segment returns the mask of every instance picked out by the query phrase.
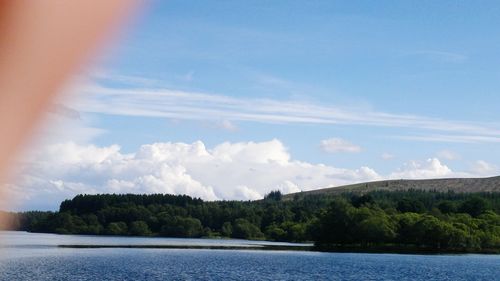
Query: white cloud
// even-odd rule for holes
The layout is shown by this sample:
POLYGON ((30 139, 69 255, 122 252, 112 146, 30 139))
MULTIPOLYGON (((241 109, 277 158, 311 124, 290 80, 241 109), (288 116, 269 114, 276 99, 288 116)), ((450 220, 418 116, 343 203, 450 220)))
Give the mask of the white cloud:
POLYGON ((440 134, 442 135, 406 136, 394 136, 394 138, 398 139, 414 141, 433 142, 456 143, 500 143, 500 137, 495 134, 494 136, 476 135, 446 135, 440 134))
POLYGON ((260 194, 256 191, 246 186, 242 185, 236 187, 233 193, 233 196, 237 198, 243 198, 247 200, 257 200, 262 198, 262 195, 260 194))
POLYGON ((499 174, 500 170, 497 166, 487 162, 483 160, 478 160, 473 164, 472 169, 472 171, 476 174, 482 176, 495 176, 499 174))
MULTIPOLYGON (((147 86, 154 86, 159 84, 157 80, 136 76, 122 75, 104 70, 95 70, 88 74, 93 80, 102 81, 111 81, 115 83, 118 83, 122 85, 133 85, 138 86, 136 85, 147 86)), ((82 76, 77 78, 83 78, 82 76)))
POLYGON ((382 159, 385 160, 390 160, 394 158, 395 156, 393 154, 389 153, 385 152, 387 153, 383 153, 381 156, 382 159))
POLYGON ((208 150, 200 140, 191 144, 183 143, 156 143, 143 145, 134 153, 126 154, 121 152, 120 147, 116 145, 101 147, 93 145, 81 145, 70 142, 47 145, 31 153, 20 172, 17 184, 9 187, 9 192, 24 201, 26 206, 42 208, 54 207, 62 200, 80 193, 162 193, 185 194, 209 200, 222 199, 233 199, 246 200, 262 198, 269 191, 278 189, 285 193, 380 179, 381 178, 374 170, 367 167, 351 170, 293 160, 281 141, 275 139, 267 142, 248 142, 232 143, 224 142, 208 150))
POLYGON ((353 153, 357 153, 361 151, 361 147, 357 145, 355 145, 346 140, 339 138, 329 138, 331 139, 322 140, 320 144, 321 149, 326 152, 330 153, 345 152, 353 153))
POLYGON ((80 113, 77 111, 63 104, 57 103, 55 103, 50 107, 48 111, 51 113, 55 114, 71 119, 81 119, 80 113))
POLYGON ((49 113, 41 121, 39 125, 35 129, 32 136, 28 141, 23 150, 18 158, 20 162, 24 162, 32 158, 35 153, 39 153, 41 149, 55 143, 63 143, 67 142, 82 143, 89 143, 97 137, 107 133, 107 131, 93 126, 86 116, 82 116, 78 111, 74 111, 70 108, 56 104, 49 113))
POLYGON ((349 108, 290 99, 261 99, 241 98, 212 94, 174 90, 166 88, 117 88, 105 87, 95 83, 77 84, 71 92, 77 92, 79 96, 86 98, 70 106, 81 112, 101 113, 117 115, 159 117, 183 120, 216 121, 221 120, 244 121, 267 123, 298 123, 321 124, 336 124, 387 127, 405 128, 430 131, 434 135, 412 136, 404 136, 400 138, 422 141, 470 142, 500 142, 500 128, 488 123, 481 123, 449 120, 422 116, 387 113, 357 108, 349 108), (453 133, 462 135, 448 135, 453 133))
POLYGON ((468 176, 466 173, 457 173, 452 171, 449 167, 444 164, 437 158, 428 158, 425 162, 417 161, 411 161, 407 163, 401 168, 394 172, 389 175, 389 178, 396 179, 415 179, 436 178, 468 176))
POLYGON ((17 198, 29 209, 42 208, 56 208, 60 201, 82 193, 92 194, 99 193, 157 193, 186 194, 208 200, 225 199, 250 200, 262 198, 269 191, 277 189, 288 193, 383 179, 415 179, 457 177, 488 176, 499 172, 498 167, 484 161, 477 161, 470 172, 456 172, 436 158, 431 158, 425 161, 411 161, 388 175, 380 175, 370 167, 361 167, 357 169, 347 169, 293 160, 287 149, 281 141, 275 139, 264 142, 243 142, 235 143, 225 142, 207 149, 202 141, 191 143, 156 143, 143 145, 134 153, 123 153, 118 145, 105 146, 83 145, 68 142, 43 146, 39 149, 35 150, 25 159, 19 172, 17 184, 7 184, 6 194, 17 198))
POLYGON ((448 160, 455 160, 460 159, 460 155, 452 151, 448 150, 442 150, 437 153, 437 157, 440 158, 448 160))
POLYGON ((238 127, 232 122, 228 120, 222 120, 218 125, 219 128, 229 131, 237 131, 238 129, 238 127))

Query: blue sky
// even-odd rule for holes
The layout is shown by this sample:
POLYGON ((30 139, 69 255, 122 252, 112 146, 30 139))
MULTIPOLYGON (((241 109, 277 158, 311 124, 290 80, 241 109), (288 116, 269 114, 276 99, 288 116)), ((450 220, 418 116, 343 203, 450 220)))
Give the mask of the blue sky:
MULTIPOLYGON (((489 123, 498 128, 500 72, 498 68, 500 39, 497 35, 499 5, 493 4, 424 1, 355 2, 315 1, 306 4, 302 1, 260 2, 228 1, 197 3, 186 1, 155 1, 142 15, 121 41, 111 47, 103 60, 103 68, 115 74, 153 79, 158 87, 244 98, 265 98, 288 101, 292 100, 345 107, 362 112, 366 110, 460 121, 489 123)), ((472 161, 477 157, 494 162, 498 155, 490 152, 497 146, 493 143, 465 144, 397 140, 390 136, 427 136, 441 133, 409 128, 392 128, 357 126, 258 124, 250 122, 237 123, 239 132, 213 131, 197 124, 190 124, 180 130, 161 120, 127 120, 120 118, 102 116, 111 133, 115 130, 115 122, 134 122, 146 139, 156 129, 178 133, 154 134, 147 140, 152 141, 174 140, 179 141, 191 141, 201 139, 211 144, 223 141, 265 140, 276 137, 286 142, 293 154, 304 160, 356 166, 379 162, 379 154, 389 151, 405 160, 433 156, 437 151, 453 148, 472 161), (364 155, 339 155, 324 157, 316 148, 319 141, 331 136, 342 137, 365 148, 364 155)), ((135 135, 130 143, 120 143, 126 149, 134 149, 145 141, 135 135)), ((115 140, 111 135, 99 140, 104 144, 114 143, 125 136, 118 133, 115 140)), ((389 164, 379 163, 381 170, 389 164)))
MULTIPOLYGON (((286 192, 383 178, 406 177, 411 178, 467 176, 489 176, 499 173, 500 111, 500 38, 498 34, 500 5, 494 1, 280 1, 153 1, 128 25, 74 84, 71 91, 75 100, 64 105, 79 112, 81 118, 69 122, 75 128, 92 129, 90 135, 80 141, 69 131, 64 138, 83 148, 103 149, 116 145, 120 147, 118 158, 129 154, 137 156, 142 146, 157 143, 192 144, 199 140, 213 157, 217 146, 226 143, 232 144, 228 151, 252 151, 252 155, 279 153, 265 161, 281 163, 280 169, 291 163, 341 169, 359 176, 343 176, 341 172, 321 175, 328 181, 302 181, 306 176, 287 172, 264 187, 265 183, 250 184, 245 174, 221 187, 196 169, 202 164, 180 166, 191 179, 216 191, 208 199, 234 198, 238 199, 255 198, 274 188, 281 188, 286 192), (220 191, 239 184, 243 193, 226 193, 220 191), (376 174, 355 174, 365 168, 373 170, 376 174), (249 148, 251 143, 260 144, 257 152, 249 148)), ((97 186, 105 181, 79 181, 66 174, 41 177, 59 189, 65 197, 76 192, 110 192, 97 186)), ((106 185, 114 180, 123 183, 118 191, 154 192, 137 185, 147 174, 139 174, 135 179, 105 178, 106 185)), ((47 209, 49 205, 39 204, 30 197, 28 205, 47 209)), ((254 164, 242 164, 242 169, 259 169, 256 159, 254 164)), ((171 167, 183 159, 159 164, 171 167)), ((177 192, 194 190, 187 188, 164 190, 177 192)), ((238 166, 236 154, 231 155, 234 166, 238 166)))

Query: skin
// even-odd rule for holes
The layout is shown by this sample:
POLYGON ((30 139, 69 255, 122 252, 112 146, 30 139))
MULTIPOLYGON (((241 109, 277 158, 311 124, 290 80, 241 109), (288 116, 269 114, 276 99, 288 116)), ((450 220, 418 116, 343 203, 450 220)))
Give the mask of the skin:
MULTIPOLYGON (((110 37, 112 31, 134 6, 133 0, 69 0, 0 0, 0 165, 0 182, 5 182, 10 164, 31 136, 34 128, 40 121, 65 81, 89 59, 99 43, 110 37)), ((0 196, 4 196, 0 184, 0 196)), ((0 206, 1 210, 7 206, 0 206)))

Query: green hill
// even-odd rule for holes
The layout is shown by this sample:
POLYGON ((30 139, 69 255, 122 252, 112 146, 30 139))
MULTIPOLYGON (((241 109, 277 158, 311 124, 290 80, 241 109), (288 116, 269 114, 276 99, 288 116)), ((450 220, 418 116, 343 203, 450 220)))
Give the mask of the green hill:
POLYGON ((284 199, 291 199, 308 195, 319 195, 323 194, 328 195, 338 195, 344 193, 358 193, 363 194, 368 192, 381 190, 390 191, 421 190, 429 190, 443 192, 452 191, 458 193, 489 192, 500 192, 500 176, 495 177, 481 178, 456 178, 434 179, 412 180, 406 180, 402 179, 398 180, 387 180, 370 182, 320 189, 288 194, 284 196, 284 199))

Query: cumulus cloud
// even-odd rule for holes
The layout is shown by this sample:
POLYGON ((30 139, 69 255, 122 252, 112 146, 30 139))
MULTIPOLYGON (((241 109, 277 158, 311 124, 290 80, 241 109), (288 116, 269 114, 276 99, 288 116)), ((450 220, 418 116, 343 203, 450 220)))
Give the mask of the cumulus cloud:
POLYGON ((331 153, 346 152, 353 153, 357 153, 361 151, 361 147, 357 145, 355 145, 346 140, 339 138, 329 138, 331 139, 322 140, 320 144, 321 149, 326 152, 331 153))
POLYGON ((449 167, 444 164, 437 158, 430 158, 423 162, 419 161, 411 161, 407 163, 401 168, 394 172, 390 174, 389 178, 398 179, 414 179, 437 178, 466 176, 469 176, 464 173, 459 173, 452 171, 449 167))
POLYGON ((287 149, 281 141, 275 139, 265 142, 243 142, 235 143, 225 142, 208 149, 201 140, 193 143, 156 143, 143 145, 134 153, 123 153, 118 145, 100 147, 93 145, 81 145, 71 142, 48 145, 34 152, 26 159, 17 184, 8 186, 9 191, 31 206, 43 208, 54 207, 55 203, 80 193, 159 193, 186 194, 208 200, 226 199, 249 200, 262 198, 269 191, 277 189, 287 193, 358 182, 376 180, 381 178, 374 170, 367 167, 351 170, 293 160, 287 149))
POLYGON ((24 204, 17 209, 55 209, 60 201, 81 194, 110 193, 157 193, 184 194, 209 200, 229 199, 242 200, 252 200, 262 198, 266 193, 277 189, 285 193, 289 193, 375 180, 407 178, 411 179, 426 178, 459 177, 489 175, 499 170, 496 166, 479 160, 471 173, 455 172, 437 158, 431 158, 426 161, 411 161, 399 169, 387 175, 380 175, 374 169, 365 166, 355 169, 340 168, 322 164, 315 164, 293 159, 286 147, 281 141, 274 139, 266 142, 224 142, 208 149, 202 141, 190 143, 176 143, 168 142, 145 144, 132 153, 123 153, 119 145, 100 146, 68 142, 45 145, 33 151, 24 159, 15 184, 8 184, 4 190, 24 204))

